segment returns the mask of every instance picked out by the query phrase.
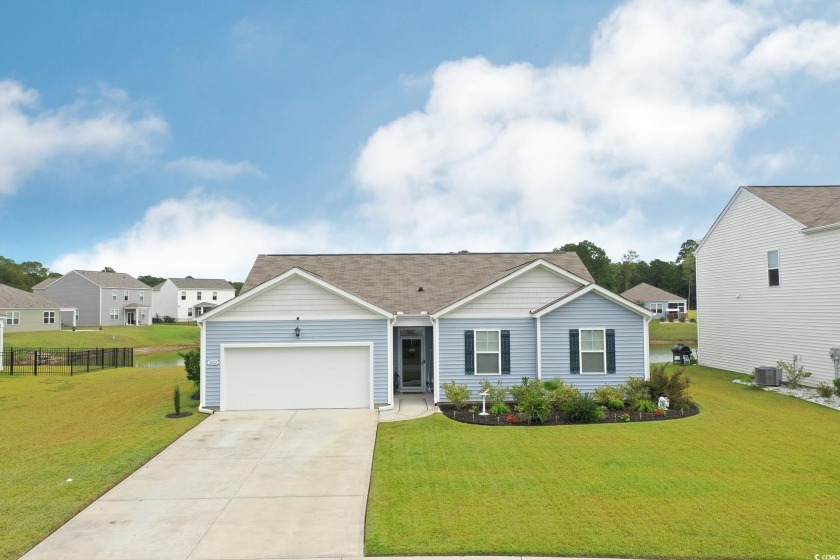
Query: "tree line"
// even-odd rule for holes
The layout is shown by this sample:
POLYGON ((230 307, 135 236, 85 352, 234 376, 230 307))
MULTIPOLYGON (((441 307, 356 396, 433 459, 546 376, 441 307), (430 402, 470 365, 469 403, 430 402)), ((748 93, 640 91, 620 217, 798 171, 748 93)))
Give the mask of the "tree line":
POLYGON ((691 308, 696 308, 695 281, 695 251, 698 245, 698 241, 689 239, 682 243, 674 261, 666 261, 655 259, 649 262, 643 261, 635 250, 628 250, 619 262, 613 262, 602 248, 587 240, 576 243, 568 243, 554 249, 555 252, 576 252, 592 275, 596 283, 616 293, 621 293, 641 283, 646 283, 687 299, 691 308))

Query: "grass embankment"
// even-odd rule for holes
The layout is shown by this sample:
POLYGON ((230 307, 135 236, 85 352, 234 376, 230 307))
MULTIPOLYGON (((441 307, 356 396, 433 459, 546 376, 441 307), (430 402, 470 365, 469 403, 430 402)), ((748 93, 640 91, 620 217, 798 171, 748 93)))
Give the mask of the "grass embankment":
POLYGON ((367 518, 366 555, 532 555, 697 558, 807 558, 836 551, 838 540, 836 520, 840 518, 840 471, 835 460, 840 454, 840 413, 803 401, 730 383, 736 374, 697 366, 687 368, 695 384, 691 390, 702 410, 698 417, 662 422, 546 427, 486 427, 456 423, 439 414, 415 421, 379 424, 367 518))
POLYGON ((105 327, 101 331, 96 328, 89 330, 82 328, 76 331, 69 330, 38 332, 14 333, 6 332, 4 345, 14 347, 42 347, 46 348, 65 347, 128 347, 137 348, 148 347, 164 349, 173 347, 182 348, 200 345, 200 329, 197 325, 167 324, 154 324, 147 326, 127 326, 105 327))
POLYGON ((189 386, 182 367, 151 369, 115 369, 71 377, 0 377, 0 457, 3 480, 0 488, 0 559, 17 558, 204 418, 203 414, 175 420, 164 418, 165 414, 173 412, 172 393, 176 382, 182 386, 182 411, 196 411, 197 402, 188 398, 189 386))

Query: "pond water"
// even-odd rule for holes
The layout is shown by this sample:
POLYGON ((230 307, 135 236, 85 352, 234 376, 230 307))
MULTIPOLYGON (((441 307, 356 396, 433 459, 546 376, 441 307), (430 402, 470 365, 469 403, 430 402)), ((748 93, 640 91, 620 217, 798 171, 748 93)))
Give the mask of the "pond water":
MULTIPOLYGON (((134 359, 135 367, 146 368, 166 367, 175 366, 184 366, 184 359, 178 355, 179 351, 171 351, 169 352, 164 352, 145 354, 135 354, 134 359)), ((188 350, 182 350, 179 352, 185 352, 188 350)))
MULTIPOLYGON (((650 363, 658 363, 663 362, 672 363, 672 355, 671 348, 677 343, 668 343, 666 344, 651 344, 649 347, 650 363)), ((698 357, 699 350, 696 343, 686 344, 691 348, 693 357, 698 357)))

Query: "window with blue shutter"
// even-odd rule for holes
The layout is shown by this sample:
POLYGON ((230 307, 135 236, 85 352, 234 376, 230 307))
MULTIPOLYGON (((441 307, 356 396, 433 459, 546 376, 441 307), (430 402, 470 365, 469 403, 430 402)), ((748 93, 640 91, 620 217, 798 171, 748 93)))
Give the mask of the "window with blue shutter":
POLYGON ((465 340, 465 373, 468 375, 474 375, 475 371, 474 360, 474 333, 471 329, 464 332, 465 340))
POLYGON ((511 374, 510 355, 510 330, 501 330, 501 374, 511 374))
POLYGON ((614 329, 606 329, 606 350, 607 374, 615 374, 616 372, 615 338, 615 333, 614 329))
POLYGON ((580 374, 580 365, 579 356, 580 358, 579 349, 579 331, 576 329, 569 329, 569 343, 570 373, 575 374, 580 374))

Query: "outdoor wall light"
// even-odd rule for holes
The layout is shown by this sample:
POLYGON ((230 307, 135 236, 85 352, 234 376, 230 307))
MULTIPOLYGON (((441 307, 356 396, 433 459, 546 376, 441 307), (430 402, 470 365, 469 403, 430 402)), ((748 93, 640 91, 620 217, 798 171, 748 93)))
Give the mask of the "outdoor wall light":
POLYGON ((299 338, 300 336, 301 329, 298 327, 297 326, 294 330, 296 338, 299 338))

